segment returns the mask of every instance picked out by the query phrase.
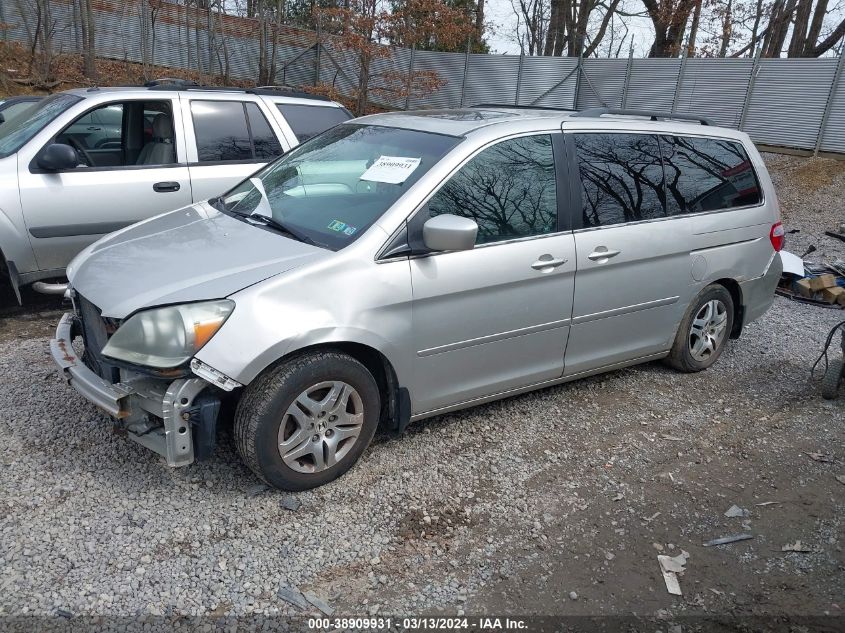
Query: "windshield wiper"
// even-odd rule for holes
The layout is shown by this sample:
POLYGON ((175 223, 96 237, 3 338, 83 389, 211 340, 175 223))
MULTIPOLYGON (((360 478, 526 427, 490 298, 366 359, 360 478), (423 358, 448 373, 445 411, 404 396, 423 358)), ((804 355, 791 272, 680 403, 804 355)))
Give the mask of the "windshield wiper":
POLYGON ((270 216, 256 213, 243 216, 250 221, 255 221, 275 229, 292 237, 298 241, 317 246, 323 246, 300 231, 292 228, 288 225, 270 216))

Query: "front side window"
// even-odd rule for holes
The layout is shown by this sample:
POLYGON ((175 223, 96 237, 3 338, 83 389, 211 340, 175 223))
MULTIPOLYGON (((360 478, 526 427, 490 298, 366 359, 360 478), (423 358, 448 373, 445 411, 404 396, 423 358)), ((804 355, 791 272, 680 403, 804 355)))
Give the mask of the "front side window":
POLYGON ((265 161, 279 156, 282 152, 281 146, 260 109, 255 103, 235 101, 214 101, 192 100, 191 105, 199 162, 245 161, 265 161))
POLYGON ((555 232, 557 228, 557 211, 555 167, 551 135, 538 135, 506 140, 484 150, 462 167, 431 199, 428 205, 430 215, 452 214, 475 220, 479 228, 476 242, 480 244, 555 232))
POLYGON ((277 104, 277 107, 287 121, 300 143, 351 118, 347 111, 339 107, 317 106, 298 104, 277 104))
POLYGON ((712 211, 759 204, 762 200, 759 183, 748 156, 740 143, 726 140, 675 136, 661 136, 661 142, 665 168, 668 210, 671 215, 712 211))
POLYGON ((57 135, 55 142, 69 145, 77 151, 81 167, 98 168, 109 168, 135 166, 168 166, 176 164, 176 148, 171 100, 153 100, 147 101, 133 100, 129 101, 107 103, 95 108, 76 118, 57 135))
POLYGON ((212 203, 222 211, 238 216, 252 216, 255 223, 266 224, 267 230, 278 230, 293 237, 335 250, 341 249, 359 237, 424 174, 462 139, 456 137, 383 126, 344 124, 302 144, 212 203))
POLYGON ((583 227, 598 227, 657 218, 665 216, 664 208, 663 171, 657 136, 642 134, 579 133, 574 135, 582 187, 583 227))

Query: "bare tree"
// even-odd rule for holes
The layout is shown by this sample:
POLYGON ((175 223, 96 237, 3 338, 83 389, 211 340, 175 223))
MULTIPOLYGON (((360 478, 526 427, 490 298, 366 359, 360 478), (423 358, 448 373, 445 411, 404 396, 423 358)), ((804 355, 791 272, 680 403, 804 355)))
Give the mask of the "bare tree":
POLYGON ((679 54, 688 19, 689 19, 697 0, 642 0, 648 15, 652 22, 655 32, 655 38, 649 52, 649 57, 672 57, 679 54))

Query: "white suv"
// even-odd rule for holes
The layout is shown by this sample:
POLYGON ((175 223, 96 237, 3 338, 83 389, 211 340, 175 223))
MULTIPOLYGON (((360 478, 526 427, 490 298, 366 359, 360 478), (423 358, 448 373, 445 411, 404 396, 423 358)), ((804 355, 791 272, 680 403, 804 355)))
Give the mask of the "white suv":
MULTIPOLYGON (((40 101, 27 116, 0 130, 0 270, 4 265, 13 288, 64 275, 66 265, 79 251, 102 236, 146 218, 218 195, 302 141, 352 117, 342 105, 317 96, 271 88, 250 90, 205 88, 186 82, 162 79, 142 87, 77 89, 56 94, 40 101)), ((62 285, 36 284, 36 290, 63 292, 62 285)))

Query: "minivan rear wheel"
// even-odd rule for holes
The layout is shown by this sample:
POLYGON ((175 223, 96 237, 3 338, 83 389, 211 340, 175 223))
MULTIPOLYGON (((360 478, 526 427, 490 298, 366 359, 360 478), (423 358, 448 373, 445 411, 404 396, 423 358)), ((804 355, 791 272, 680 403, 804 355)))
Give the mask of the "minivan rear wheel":
POLYGON ((713 284, 706 287, 690 305, 678 329, 674 343, 666 362, 677 370, 689 373, 701 371, 711 366, 720 356, 726 345, 733 327, 734 305, 731 295, 725 287, 718 284, 713 284))
POLYGON ((367 369, 351 356, 336 351, 321 351, 300 355, 276 366, 255 380, 246 389, 238 405, 235 416, 235 437, 237 448, 245 463, 265 482, 280 489, 295 491, 310 489, 334 480, 351 468, 368 446, 378 425, 380 398, 376 381, 367 369))

